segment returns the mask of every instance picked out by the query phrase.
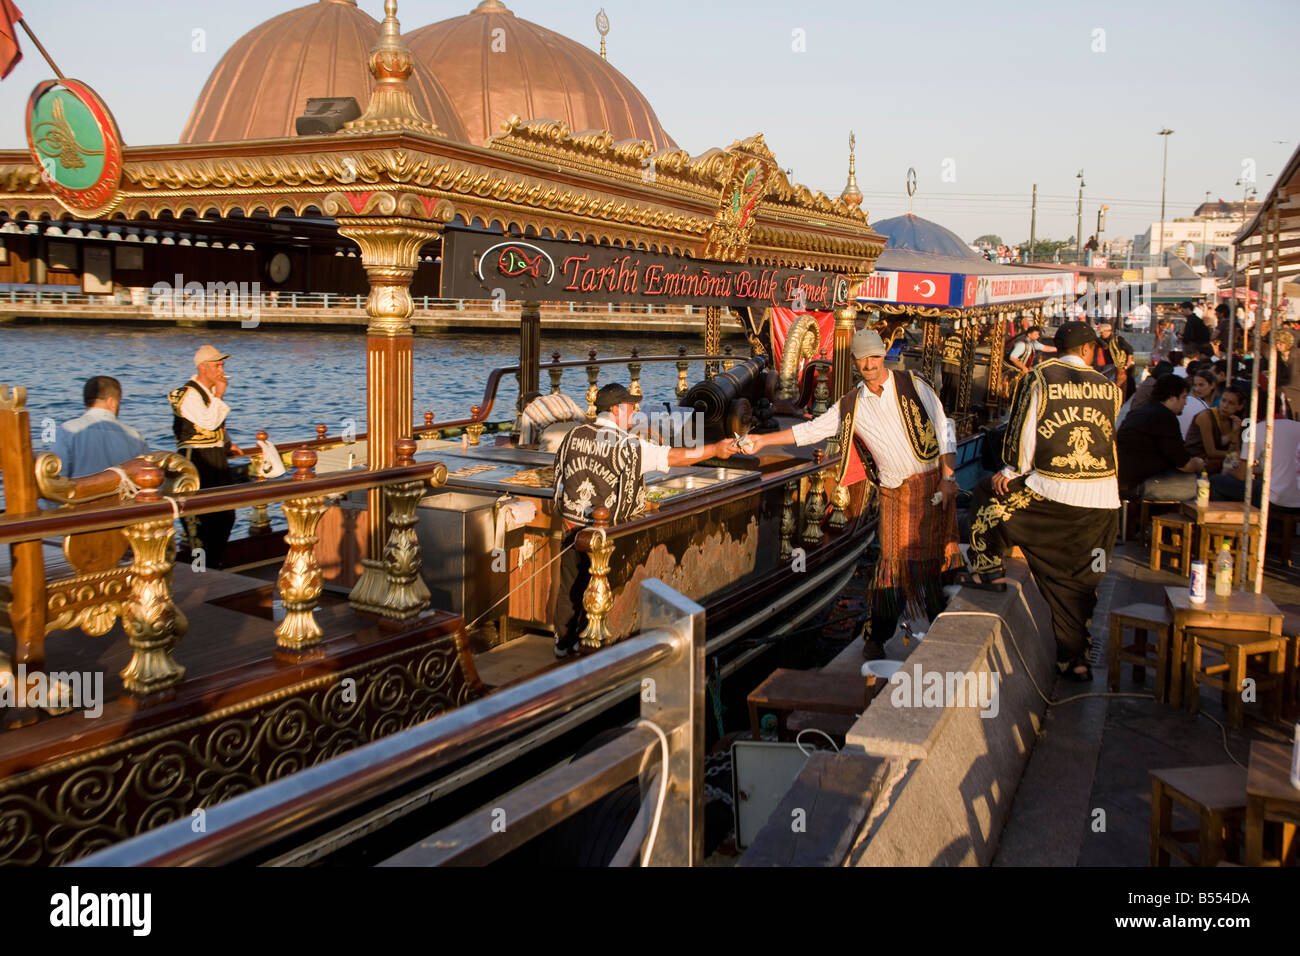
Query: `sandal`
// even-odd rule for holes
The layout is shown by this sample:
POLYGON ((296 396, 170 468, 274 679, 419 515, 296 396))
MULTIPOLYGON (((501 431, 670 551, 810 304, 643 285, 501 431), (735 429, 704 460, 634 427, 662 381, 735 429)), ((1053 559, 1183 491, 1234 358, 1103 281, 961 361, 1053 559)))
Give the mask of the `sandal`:
POLYGON ((955 574, 953 583, 959 586, 1000 593, 1006 591, 1006 582, 991 582, 977 579, 975 572, 961 571, 955 574))
POLYGON ((1084 683, 1092 682, 1094 678, 1092 669, 1088 661, 1084 659, 1078 659, 1066 665, 1060 673, 1061 678, 1075 682, 1084 683), (1083 672, 1078 671, 1079 666, 1083 668, 1083 672))

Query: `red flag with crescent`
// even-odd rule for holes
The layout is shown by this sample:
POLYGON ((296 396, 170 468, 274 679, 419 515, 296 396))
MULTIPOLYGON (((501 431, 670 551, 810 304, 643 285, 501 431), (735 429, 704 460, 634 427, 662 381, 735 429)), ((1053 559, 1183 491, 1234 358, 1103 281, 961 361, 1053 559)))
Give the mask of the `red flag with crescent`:
POLYGON ((22 58, 22 53, 17 39, 18 23, 24 17, 13 0, 0 0, 0 79, 6 78, 22 58))

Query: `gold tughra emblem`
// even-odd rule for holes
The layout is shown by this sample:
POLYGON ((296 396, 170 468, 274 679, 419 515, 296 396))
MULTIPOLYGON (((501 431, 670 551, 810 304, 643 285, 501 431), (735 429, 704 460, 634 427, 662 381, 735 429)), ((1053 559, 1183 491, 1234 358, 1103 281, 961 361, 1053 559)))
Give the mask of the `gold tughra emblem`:
POLYGON ((1069 435, 1068 444, 1072 450, 1068 456, 1054 456, 1051 460, 1051 464, 1055 467, 1068 467, 1081 471, 1087 469, 1104 469, 1108 467, 1107 463, 1095 457, 1090 453, 1089 448, 1093 441, 1091 429, 1086 426, 1080 426, 1072 429, 1069 435))
POLYGON ((51 111, 52 120, 38 124, 35 131, 35 140, 38 150, 44 155, 58 158, 58 162, 66 169, 80 169, 86 166, 83 156, 93 156, 102 155, 104 151, 88 148, 77 141, 75 133, 65 116, 63 96, 55 96, 51 111))

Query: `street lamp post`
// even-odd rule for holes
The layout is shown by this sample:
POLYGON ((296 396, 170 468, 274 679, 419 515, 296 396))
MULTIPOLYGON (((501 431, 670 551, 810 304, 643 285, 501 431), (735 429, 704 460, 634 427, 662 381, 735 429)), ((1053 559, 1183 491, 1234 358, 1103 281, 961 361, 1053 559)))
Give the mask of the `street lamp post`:
POLYGON ((1075 175, 1079 182, 1079 186, 1077 206, 1076 245, 1076 261, 1081 264, 1083 263, 1083 255, 1081 235, 1082 223, 1082 193, 1085 185, 1084 178, 1084 172, 1082 169, 1075 175))
POLYGON ((1157 133, 1164 139, 1162 170, 1162 190, 1159 253, 1162 261, 1158 264, 1163 264, 1163 252, 1164 230, 1166 210, 1167 153, 1168 136, 1176 132, 1168 128, 1164 128, 1157 133))

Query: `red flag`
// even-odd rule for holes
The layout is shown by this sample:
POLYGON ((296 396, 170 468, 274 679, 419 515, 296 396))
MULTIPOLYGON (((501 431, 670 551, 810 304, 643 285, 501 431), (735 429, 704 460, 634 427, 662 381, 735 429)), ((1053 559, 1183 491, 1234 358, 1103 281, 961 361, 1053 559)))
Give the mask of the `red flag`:
POLYGON ((24 18, 13 0, 0 0, 0 79, 6 78, 22 58, 22 53, 17 38, 17 23, 24 18))

